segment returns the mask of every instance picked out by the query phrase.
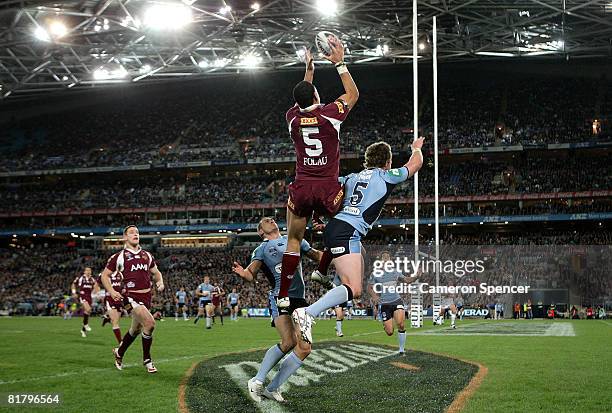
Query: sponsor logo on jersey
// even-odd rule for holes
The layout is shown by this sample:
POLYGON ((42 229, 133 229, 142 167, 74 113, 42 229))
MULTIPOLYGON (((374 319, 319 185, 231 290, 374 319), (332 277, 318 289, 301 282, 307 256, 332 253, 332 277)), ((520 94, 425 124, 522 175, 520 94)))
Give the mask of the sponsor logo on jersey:
POLYGON ((300 121, 300 126, 313 125, 317 125, 318 123, 318 119, 315 117, 311 117, 313 118, 301 118, 300 121))
POLYGON ((143 270, 147 271, 148 269, 148 264, 138 264, 134 265, 134 263, 131 268, 132 273, 133 272, 136 271, 143 270))
POLYGON ((343 103, 339 101, 337 101, 333 102, 337 105, 339 113, 342 114, 344 113, 344 105, 343 103))
POLYGON ((333 247, 335 248, 331 248, 332 255, 333 254, 340 254, 345 252, 345 247, 333 247))
POLYGON ((344 193, 343 189, 340 189, 340 190, 334 199, 334 200, 333 204, 336 205, 341 201, 344 195, 344 193))
POLYGON ((389 173, 392 175, 400 177, 399 176, 401 175, 401 171, 400 173, 399 169, 396 168, 394 169, 389 170, 389 173))
POLYGON ((127 283, 127 287, 130 288, 131 288, 135 287, 135 283, 132 281, 131 281, 127 283))
POLYGON ((325 157, 315 158, 309 158, 305 157, 304 160, 304 165, 307 166, 320 166, 327 165, 328 161, 328 156, 323 156, 325 157))
POLYGON ((343 212, 352 215, 360 215, 360 211, 359 208, 355 207, 346 206, 343 208, 343 212))

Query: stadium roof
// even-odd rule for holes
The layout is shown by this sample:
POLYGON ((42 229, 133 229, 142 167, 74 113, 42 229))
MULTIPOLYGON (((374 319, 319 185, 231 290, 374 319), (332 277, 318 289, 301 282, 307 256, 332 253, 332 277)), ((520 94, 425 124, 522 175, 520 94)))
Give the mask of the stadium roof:
MULTIPOLYGON (((335 0, 180 0, 168 1, 119 0, 42 1, 0 0, 0 98, 19 97, 36 93, 130 82, 150 82, 179 77, 202 76, 253 70, 284 70, 302 68, 299 51, 306 45, 311 45, 317 31, 328 30, 338 33, 347 46, 347 60, 354 64, 408 63, 412 56, 412 13, 410 0, 337 0, 337 8, 334 13, 335 0)), ((429 59, 431 51, 432 16, 437 15, 439 58, 443 60, 532 57, 600 58, 612 55, 612 0, 429 0, 419 2, 419 41, 422 58, 429 59)))

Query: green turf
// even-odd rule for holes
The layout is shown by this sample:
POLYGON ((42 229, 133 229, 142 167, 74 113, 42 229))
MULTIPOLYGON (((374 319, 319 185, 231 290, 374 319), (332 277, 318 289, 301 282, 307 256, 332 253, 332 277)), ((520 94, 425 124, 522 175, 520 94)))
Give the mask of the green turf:
MULTIPOLYGON (((129 365, 122 373, 114 369, 110 350, 115 342, 109 326, 102 329, 95 318, 91 324, 94 329, 86 340, 79 336, 79 319, 68 321, 55 318, 1 318, 0 324, 0 392, 61 393, 63 397, 62 409, 0 408, 0 411, 116 412, 120 411, 171 412, 178 410, 178 385, 187 371, 194 363, 226 353, 267 348, 277 340, 276 333, 265 319, 230 321, 223 328, 217 324, 212 330, 204 330, 203 326, 171 319, 158 323, 152 352, 160 373, 148 376, 140 364, 141 352, 139 341, 135 342, 124 359, 129 365)), ((610 349, 612 338, 612 321, 571 321, 576 336, 500 336, 444 334, 438 335, 422 334, 409 330, 408 347, 422 351, 442 353, 482 363, 488 367, 489 373, 476 393, 469 399, 465 412, 555 411, 560 412, 612 412, 612 355, 610 349)), ((388 337, 382 332, 380 324, 373 321, 355 320, 345 322, 345 339, 395 345, 396 337, 388 337)), ((316 340, 334 339, 334 321, 320 321, 315 327, 316 340)), ((420 400, 422 411, 430 411, 431 400, 420 400)), ((461 326, 485 322, 460 322, 457 332, 461 333, 461 326)), ((507 321, 489 322, 497 329, 507 321)), ((317 391, 314 387, 311 395, 314 404, 317 400, 317 391)), ((483 324, 478 324, 478 331, 483 332, 483 324)), ((346 386, 345 391, 350 392, 352 387, 346 386)), ((121 327, 128 327, 126 319, 121 327)))

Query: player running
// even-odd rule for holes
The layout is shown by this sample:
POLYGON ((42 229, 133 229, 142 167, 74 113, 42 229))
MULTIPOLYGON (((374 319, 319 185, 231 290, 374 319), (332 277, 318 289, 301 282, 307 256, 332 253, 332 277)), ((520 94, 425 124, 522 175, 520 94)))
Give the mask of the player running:
MULTIPOLYGON (((333 216, 340 208, 344 192, 338 181, 340 152, 340 127, 358 100, 359 92, 344 62, 344 47, 337 38, 331 37, 329 42, 332 52, 326 59, 334 63, 340 76, 345 92, 331 104, 322 105, 316 88, 312 83, 314 75, 314 61, 308 50, 305 55, 306 69, 304 80, 298 83, 293 90, 293 96, 296 103, 286 114, 286 119, 291 138, 294 144, 297 159, 295 181, 289 185, 289 195, 287 206, 288 245, 282 259, 282 265, 278 304, 279 308, 285 308, 289 306, 288 292, 293 276, 300 261, 300 250, 308 220, 313 214, 333 216)), ((322 260, 331 262, 331 255, 328 251, 322 260)))
POLYGON ((365 169, 358 173, 347 176, 344 181, 346 190, 348 196, 344 198, 342 210, 326 226, 324 234, 326 248, 332 253, 334 265, 343 284, 334 288, 309 307, 296 309, 292 315, 294 322, 299 325, 302 336, 305 341, 312 343, 311 329, 316 316, 327 309, 361 296, 364 271, 364 258, 362 251, 361 238, 365 237, 380 214, 386 200, 396 185, 405 181, 419 170, 423 164, 422 147, 424 138, 420 138, 412 143, 412 154, 408 162, 400 168, 392 169, 392 149, 386 142, 378 142, 367 147, 365 155, 365 169))
POLYGON ((92 308, 92 293, 96 295, 99 291, 99 286, 98 284, 92 275, 92 271, 91 267, 85 267, 82 275, 78 277, 72 282, 71 287, 72 296, 83 307, 83 324, 81 330, 81 336, 86 339, 87 333, 92 330, 88 323, 92 308))
MULTIPOLYGON (((121 344, 122 337, 120 327, 120 321, 123 311, 123 303, 121 299, 115 300, 111 295, 110 291, 106 290, 105 293, 105 305, 106 313, 102 325, 105 326, 109 321, 111 324, 113 333, 118 343, 121 344)), ((123 291, 123 284, 122 275, 119 271, 115 271, 110 276, 110 281, 112 286, 115 291, 123 291)), ((101 275, 100 275, 100 281, 102 284, 101 275)))
POLYGON ((231 319, 231 321, 238 321, 239 307, 240 303, 239 299, 240 295, 237 291, 236 288, 233 288, 231 293, 228 296, 227 300, 227 304, 230 309, 231 319))
POLYGON ((213 323, 214 323, 216 315, 220 316, 221 323, 222 327, 224 325, 223 320, 223 309, 222 304, 223 296, 225 295, 225 291, 217 284, 219 283, 214 283, 213 288, 212 296, 213 316, 213 323))
MULTIPOLYGON (((301 265, 298 265, 296 273, 292 280, 289 290, 290 308, 278 308, 276 299, 280 286, 280 268, 283 254, 287 246, 287 235, 281 236, 279 229, 273 218, 266 217, 260 220, 257 228, 258 234, 265 240, 252 252, 251 263, 245 268, 235 261, 232 270, 245 280, 253 282, 257 273, 261 270, 269 281, 271 288, 268 296, 272 319, 272 326, 275 327, 281 339, 280 343, 269 348, 264 357, 257 375, 248 381, 248 393, 252 399, 259 402, 263 397, 280 402, 285 401, 280 392, 280 386, 287 381, 290 376, 300 368, 305 358, 310 354, 311 348, 310 344, 302 340, 299 333, 295 328, 289 316, 294 309, 307 306, 305 299, 305 287, 301 265), (267 387, 263 386, 268 374, 277 363, 293 349, 293 351, 282 363, 278 372, 267 387)), ((301 240, 301 252, 310 259, 318 262, 322 255, 320 251, 310 247, 307 241, 301 240)))
POLYGON ((178 317, 179 313, 182 313, 184 321, 188 321, 189 319, 187 314, 187 310, 188 306, 187 303, 188 295, 186 291, 184 286, 181 286, 179 290, 175 294, 175 321, 178 321, 178 317))
POLYGON ((128 331, 124 336, 119 347, 113 349, 116 369, 122 370, 122 357, 140 332, 142 337, 143 363, 149 373, 156 373, 157 370, 152 361, 150 352, 153 340, 152 336, 155 326, 155 320, 150 311, 152 295, 152 286, 151 277, 155 281, 156 287, 159 292, 164 290, 163 278, 152 255, 140 247, 139 238, 139 230, 135 225, 129 225, 123 231, 124 249, 110 257, 101 276, 102 282, 106 290, 109 291, 113 300, 123 300, 125 310, 132 315, 132 322, 128 331), (122 273, 125 292, 120 293, 113 288, 110 275, 116 272, 122 273))
MULTIPOLYGON (((381 305, 381 312, 384 331, 388 336, 392 336, 394 332, 394 323, 398 330, 399 354, 404 356, 405 350, 406 335, 405 326, 405 308, 403 300, 398 292, 394 292, 400 281, 408 283, 413 282, 417 277, 406 278, 400 273, 396 271, 386 271, 379 277, 372 276, 369 288, 370 295, 381 305)), ((385 262, 392 261, 390 254, 387 252, 381 253, 381 261, 385 262)))
POLYGON ((196 292, 196 298, 197 296, 199 301, 198 306, 198 313, 194 323, 195 325, 206 313, 206 329, 212 329, 212 319, 214 308, 212 301, 212 295, 214 287, 210 283, 210 277, 205 275, 203 282, 197 287, 196 292))
POLYGON ((442 325, 445 317, 447 313, 450 313, 451 323, 451 328, 456 329, 456 323, 455 323, 457 315, 458 310, 453 296, 448 296, 442 299, 440 312, 437 318, 434 322, 434 325, 442 325))

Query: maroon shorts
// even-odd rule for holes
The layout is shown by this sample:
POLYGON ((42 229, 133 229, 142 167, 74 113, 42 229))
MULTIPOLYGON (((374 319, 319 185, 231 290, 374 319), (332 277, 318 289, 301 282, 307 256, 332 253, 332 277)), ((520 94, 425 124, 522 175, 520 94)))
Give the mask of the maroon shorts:
POLYGON ((123 305, 128 312, 132 312, 130 311, 138 306, 143 306, 150 310, 151 305, 152 295, 151 291, 144 293, 139 293, 127 291, 124 295, 123 305))
POLYGON ((112 299, 112 297, 106 295, 105 300, 105 307, 107 310, 114 309, 121 312, 123 308, 123 303, 121 300, 117 301, 112 299))
POLYGON ((320 216, 333 216, 340 208, 344 195, 343 186, 338 182, 334 180, 305 180, 301 181, 294 181, 289 186, 289 192, 288 207, 296 216, 310 218, 313 212, 320 216))
POLYGON ((81 304, 85 302, 87 302, 91 307, 92 305, 92 299, 91 295, 80 295, 79 297, 79 301, 81 304))

